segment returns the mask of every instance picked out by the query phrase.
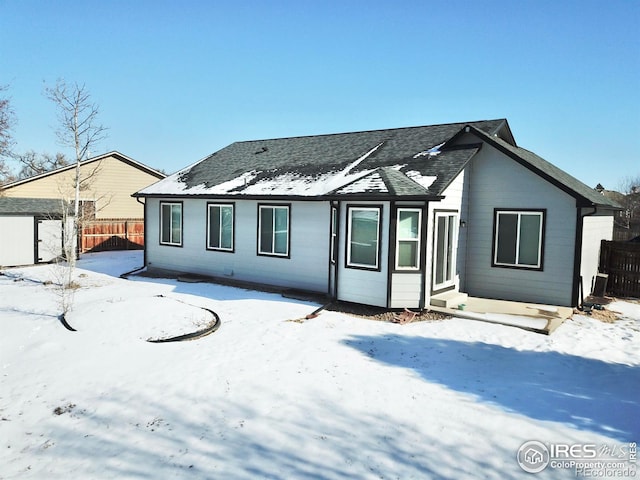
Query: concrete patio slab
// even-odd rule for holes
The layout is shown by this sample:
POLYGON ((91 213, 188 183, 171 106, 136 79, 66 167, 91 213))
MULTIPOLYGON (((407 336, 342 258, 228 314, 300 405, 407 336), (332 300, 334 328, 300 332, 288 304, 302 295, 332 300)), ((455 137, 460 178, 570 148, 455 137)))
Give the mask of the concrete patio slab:
POLYGON ((474 297, 469 297, 457 309, 431 306, 431 310, 448 314, 452 316, 512 326, 544 334, 550 334, 568 318, 572 316, 573 308, 529 303, 498 300, 474 297))

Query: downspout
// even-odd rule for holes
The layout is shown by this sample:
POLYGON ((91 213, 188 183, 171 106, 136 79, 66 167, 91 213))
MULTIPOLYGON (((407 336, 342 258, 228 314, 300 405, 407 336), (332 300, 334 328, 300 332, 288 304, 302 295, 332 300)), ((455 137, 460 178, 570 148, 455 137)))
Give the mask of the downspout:
POLYGON ((148 234, 147 227, 147 219, 146 202, 142 202, 139 197, 135 197, 137 202, 143 205, 144 212, 143 213, 143 218, 144 238, 143 261, 143 266, 146 267, 147 265, 147 232, 148 234))
POLYGON ((392 299, 393 273, 395 269, 395 260, 397 217, 398 216, 396 201, 392 199, 389 203, 390 208, 387 237, 388 237, 387 260, 387 298, 386 302, 387 308, 390 308, 392 299))
POLYGON ((428 273, 427 270, 427 260, 426 256, 427 248, 428 216, 429 206, 429 201, 426 201, 423 207, 422 214, 422 225, 420 225, 420 232, 421 244, 419 253, 421 260, 421 265, 420 265, 422 272, 420 283, 419 311, 425 310, 426 304, 426 287, 427 289, 426 281, 428 273))
MULTIPOLYGON (((576 222, 576 233, 574 245, 574 268, 571 306, 581 307, 582 299, 580 293, 580 291, 582 280, 580 273, 581 267, 582 245, 584 224, 584 217, 591 216, 597 213, 597 207, 593 204, 583 207, 578 205, 576 211, 577 211, 576 222), (582 208, 593 207, 593 211, 583 215, 581 211, 582 208)), ((582 292, 582 296, 584 296, 584 292, 582 292)))
POLYGON ((338 276, 339 266, 338 268, 340 245, 341 242, 340 237, 340 225, 341 211, 340 201, 330 201, 330 233, 334 233, 332 230, 333 226, 332 221, 333 210, 335 207, 336 214, 335 223, 335 240, 332 251, 330 252, 329 265, 329 276, 328 280, 329 286, 328 290, 330 298, 333 301, 337 300, 338 290, 338 276), (331 281, 332 275, 333 273, 333 284, 331 281), (335 253, 335 258, 331 261, 335 253))

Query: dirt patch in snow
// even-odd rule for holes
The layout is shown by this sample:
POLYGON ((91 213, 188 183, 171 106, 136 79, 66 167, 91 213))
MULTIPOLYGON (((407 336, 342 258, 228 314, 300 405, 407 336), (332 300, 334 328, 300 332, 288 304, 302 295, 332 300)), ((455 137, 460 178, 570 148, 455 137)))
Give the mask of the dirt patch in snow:
MULTIPOLYGON (((326 310, 343 313, 354 316, 379 321, 394 322, 402 312, 389 310, 381 307, 370 306, 344 302, 334 302, 326 310)), ((412 321, 435 321, 447 319, 451 317, 442 313, 426 310, 421 311, 411 311, 416 314, 412 321)))
POLYGON ((590 304, 594 306, 588 312, 577 309, 574 309, 574 314, 582 315, 586 315, 603 322, 608 323, 617 322, 623 314, 612 309, 610 305, 615 302, 622 301, 632 303, 639 303, 640 300, 626 298, 622 299, 608 296, 602 297, 590 295, 585 300, 586 305, 590 304))
POLYGON ((620 316, 620 313, 605 309, 603 310, 598 310, 592 309, 590 313, 591 317, 606 323, 612 323, 618 320, 620 316))

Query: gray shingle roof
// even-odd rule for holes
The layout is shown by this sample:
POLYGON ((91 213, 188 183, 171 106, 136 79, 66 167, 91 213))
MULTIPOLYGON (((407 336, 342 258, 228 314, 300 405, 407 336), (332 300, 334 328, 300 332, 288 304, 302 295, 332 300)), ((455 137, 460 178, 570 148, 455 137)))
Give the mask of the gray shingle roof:
POLYGON ((472 125, 491 136, 505 130, 512 139, 505 119, 483 121, 311 136, 249 141, 233 143, 192 166, 141 191, 139 196, 170 194, 256 194, 261 186, 268 185, 270 192, 279 190, 274 184, 295 181, 309 185, 326 181, 330 175, 342 172, 346 178, 344 183, 321 193, 307 187, 306 196, 322 196, 332 192, 337 193, 342 186, 383 167, 394 167, 398 173, 417 172, 422 175, 437 178, 430 186, 399 178, 399 174, 383 170, 377 173, 385 175, 385 182, 390 191, 398 194, 430 196, 439 195, 477 150, 472 149, 444 151, 435 156, 427 155, 426 151, 447 141, 467 125, 472 125), (217 188, 226 183, 224 189, 217 188))
POLYGON ((230 196, 238 195, 259 197, 268 196, 319 198, 349 196, 402 197, 439 197, 473 157, 485 142, 493 146, 577 199, 580 205, 596 205, 615 208, 619 205, 540 157, 516 145, 506 119, 324 135, 248 141, 233 143, 195 164, 139 192, 137 196, 195 195, 230 196), (467 125, 478 138, 477 144, 456 145, 457 140, 466 130, 467 125))
POLYGON ((15 214, 32 215, 47 215, 58 216, 62 214, 63 209, 59 199, 22 198, 4 197, 0 197, 0 214, 9 215, 15 214))

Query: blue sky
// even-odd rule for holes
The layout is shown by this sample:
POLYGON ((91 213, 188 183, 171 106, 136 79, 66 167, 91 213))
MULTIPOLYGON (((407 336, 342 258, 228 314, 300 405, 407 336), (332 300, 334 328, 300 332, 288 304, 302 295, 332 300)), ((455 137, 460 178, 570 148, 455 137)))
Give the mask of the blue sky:
POLYGON ((625 177, 640 176, 640 0, 384 1, 198 1, 186 0, 66 1, 0 0, 0 84, 10 84, 9 95, 18 120, 14 133, 17 151, 62 152, 72 156, 55 142, 56 113, 54 105, 42 95, 45 86, 53 86, 58 78, 85 84, 100 109, 100 122, 109 129, 109 137, 92 154, 115 150, 169 174, 235 141, 400 127, 507 117, 519 145, 528 148, 592 186, 600 182, 608 188, 617 188, 625 177))

